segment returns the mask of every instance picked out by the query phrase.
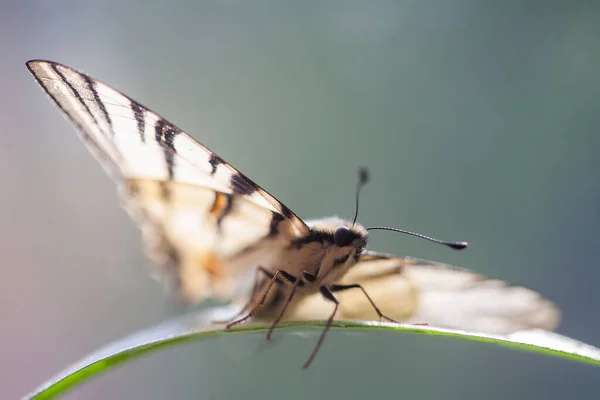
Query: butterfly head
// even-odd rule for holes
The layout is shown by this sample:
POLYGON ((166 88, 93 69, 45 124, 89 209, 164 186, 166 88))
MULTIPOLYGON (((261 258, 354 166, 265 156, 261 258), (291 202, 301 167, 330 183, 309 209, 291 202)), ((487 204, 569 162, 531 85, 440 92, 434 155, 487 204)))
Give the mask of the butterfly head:
POLYGON ((353 253, 358 256, 363 253, 367 245, 368 237, 367 230, 361 225, 357 223, 353 223, 337 217, 328 218, 307 222, 311 229, 312 234, 322 240, 323 245, 327 247, 334 246, 339 249, 343 249, 347 253, 353 253))
POLYGON ((367 243, 367 236, 365 228, 359 227, 342 225, 336 228, 333 234, 333 238, 334 244, 338 247, 354 247, 359 254, 363 252, 366 247, 367 243))
POLYGON ((361 225, 336 217, 332 217, 311 221, 307 221, 310 231, 309 235, 302 239, 302 243, 308 246, 303 254, 306 259, 312 258, 311 264, 317 268, 313 271, 309 270, 311 266, 307 266, 307 270, 316 274, 318 278, 314 284, 321 285, 337 281, 350 268, 357 263, 367 247, 367 230, 361 225))

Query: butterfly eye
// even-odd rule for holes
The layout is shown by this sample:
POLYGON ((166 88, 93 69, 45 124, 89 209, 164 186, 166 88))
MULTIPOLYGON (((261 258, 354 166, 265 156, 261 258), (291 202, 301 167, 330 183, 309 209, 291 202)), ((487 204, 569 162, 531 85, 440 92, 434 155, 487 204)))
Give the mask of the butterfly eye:
POLYGON ((334 234, 334 241, 337 247, 342 247, 350 245, 355 236, 348 227, 344 226, 340 226, 342 227, 337 228, 334 234))

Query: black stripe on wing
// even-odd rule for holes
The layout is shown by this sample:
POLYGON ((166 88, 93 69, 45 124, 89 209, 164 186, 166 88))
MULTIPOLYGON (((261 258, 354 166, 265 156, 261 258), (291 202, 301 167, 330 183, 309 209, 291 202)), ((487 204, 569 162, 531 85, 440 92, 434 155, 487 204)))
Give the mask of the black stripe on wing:
POLYGON ((61 64, 42 60, 27 61, 27 66, 38 82, 79 129, 87 143, 91 143, 95 154, 105 160, 110 160, 111 170, 115 167, 121 176, 137 178, 141 168, 140 163, 150 157, 154 157, 152 143, 157 144, 162 150, 162 156, 166 167, 165 176, 161 176, 154 170, 153 175, 140 177, 158 179, 175 179, 204 186, 211 178, 213 185, 208 187, 237 195, 245 196, 251 201, 261 206, 280 213, 292 222, 297 235, 302 236, 309 231, 305 223, 288 208, 262 188, 212 152, 179 129, 174 125, 144 106, 100 81, 61 64), (154 140, 150 141, 151 136, 147 134, 150 127, 154 129, 154 140), (145 153, 145 157, 139 156, 142 161, 136 159, 136 151, 145 153), (130 136, 122 137, 136 133, 136 143, 130 136))
POLYGON ((138 132, 140 137, 140 142, 145 143, 146 142, 145 133, 145 125, 144 110, 143 106, 132 100, 130 106, 133 112, 135 119, 137 123, 138 132))
MULTIPOLYGON (((85 144, 90 150, 99 160, 109 173, 113 176, 118 173, 119 167, 115 157, 111 157, 89 134, 82 121, 72 117, 69 110, 59 101, 57 97, 51 94, 45 83, 42 76, 38 75, 33 68, 35 64, 29 64, 33 61, 29 61, 27 66, 37 82, 44 90, 58 108, 62 111, 64 115, 69 117, 69 119, 77 128, 77 130, 85 144)), ((60 72, 53 65, 52 68, 66 86, 76 98, 80 97, 78 93, 60 72)), ((88 114, 96 123, 95 118, 88 108, 88 114)), ((80 103, 87 109, 87 106, 83 100, 79 98, 80 103)))

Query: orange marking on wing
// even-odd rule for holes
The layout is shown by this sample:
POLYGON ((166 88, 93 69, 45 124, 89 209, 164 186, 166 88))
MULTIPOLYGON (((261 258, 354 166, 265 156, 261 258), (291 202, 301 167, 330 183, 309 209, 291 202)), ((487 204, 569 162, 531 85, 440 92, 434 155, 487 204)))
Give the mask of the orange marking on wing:
POLYGON ((198 256, 198 260, 201 265, 206 272, 213 278, 223 277, 224 272, 224 267, 223 263, 219 257, 215 253, 210 251, 206 251, 198 256))
POLYGON ((216 192, 216 196, 212 206, 210 210, 209 211, 210 214, 216 217, 219 217, 225 208, 227 204, 227 198, 225 194, 218 192, 216 192))

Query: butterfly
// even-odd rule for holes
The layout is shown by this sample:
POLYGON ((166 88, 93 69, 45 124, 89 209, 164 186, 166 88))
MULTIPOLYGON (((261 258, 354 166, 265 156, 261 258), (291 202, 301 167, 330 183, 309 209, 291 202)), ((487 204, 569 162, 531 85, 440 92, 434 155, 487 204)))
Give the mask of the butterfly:
POLYGON ((125 208, 139 225, 149 254, 171 280, 182 298, 195 303, 208 298, 245 301, 239 315, 227 324, 228 328, 249 319, 272 321, 272 328, 267 335, 268 340, 280 320, 326 319, 327 323, 304 368, 312 362, 334 319, 399 321, 488 333, 507 333, 531 328, 554 329, 560 320, 560 313, 556 306, 532 290, 489 279, 468 270, 440 263, 367 251, 368 231, 376 229, 393 230, 417 236, 457 249, 467 247, 465 242, 446 242, 415 233, 387 227, 366 228, 356 222, 359 192, 368 179, 367 171, 361 168, 356 195, 356 211, 353 222, 335 217, 304 221, 264 189, 170 122, 126 95, 75 69, 51 61, 31 60, 26 65, 40 85, 72 123, 86 146, 118 184, 125 208))

